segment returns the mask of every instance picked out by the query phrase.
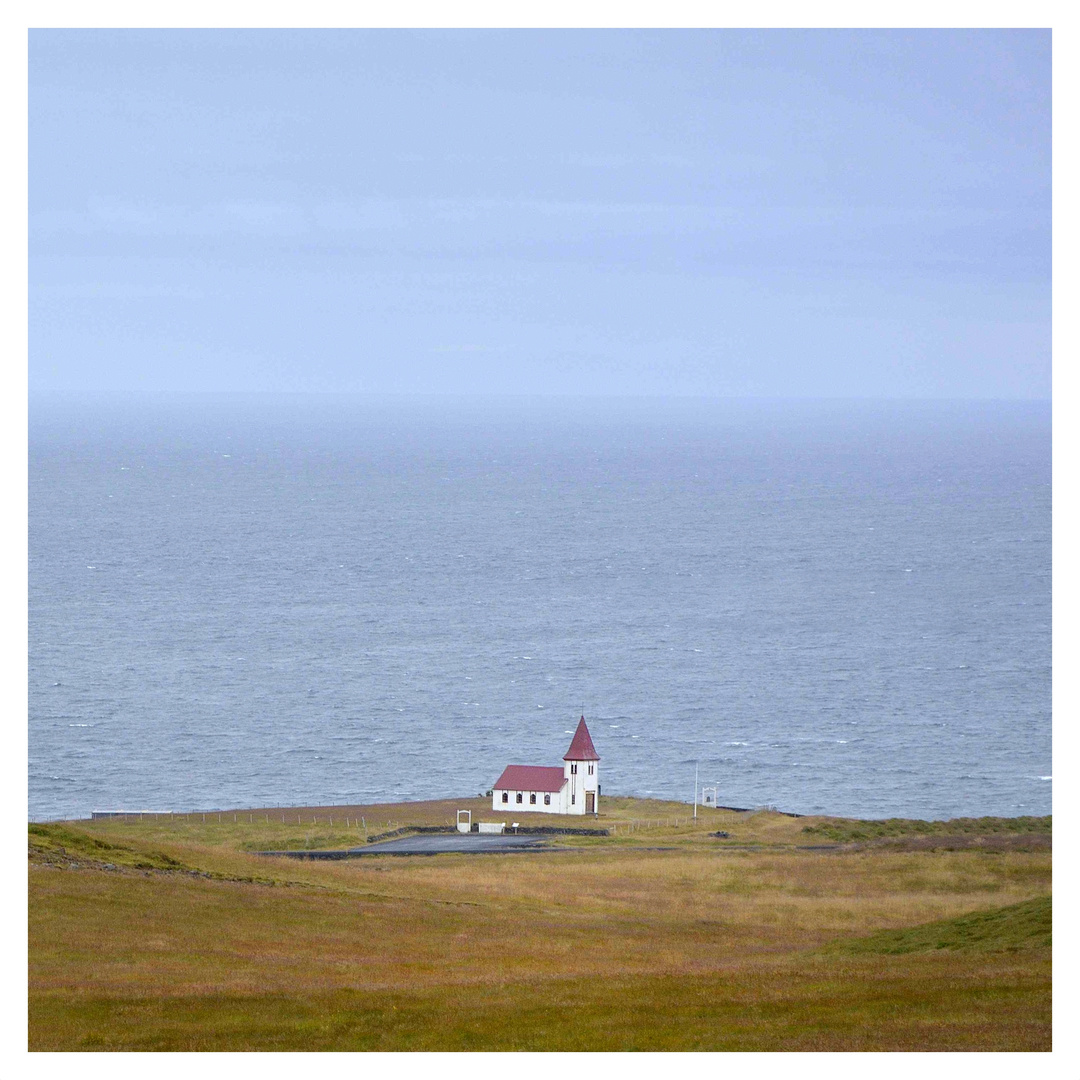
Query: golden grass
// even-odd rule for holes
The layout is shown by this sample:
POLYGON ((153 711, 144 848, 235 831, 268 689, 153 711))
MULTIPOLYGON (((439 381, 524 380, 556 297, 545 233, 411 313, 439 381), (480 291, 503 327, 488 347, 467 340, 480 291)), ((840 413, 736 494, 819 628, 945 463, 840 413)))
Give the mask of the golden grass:
POLYGON ((851 960, 842 965, 805 960, 746 965, 689 978, 659 974, 502 981, 446 990, 438 985, 385 993, 362 985, 334 990, 306 988, 287 993, 108 996, 35 995, 30 1006, 31 1049, 267 1050, 1050 1050, 1049 958, 1021 963, 1010 957, 979 957, 977 961, 937 956, 895 958, 890 964, 851 960))
MULTIPOLYGON (((575 817, 538 813, 515 814, 510 810, 492 811, 490 800, 478 798, 373 805, 239 810, 141 818, 103 819, 79 823, 79 828, 107 840, 136 834, 147 843, 180 840, 247 851, 347 847, 363 844, 366 837, 409 825, 453 826, 457 810, 471 810, 473 821, 517 821, 526 826, 553 826, 559 828, 607 828, 613 835, 602 842, 645 846, 659 843, 696 841, 712 847, 719 843, 708 834, 719 829, 731 833, 731 844, 820 844, 820 839, 802 835, 803 826, 828 819, 791 817, 773 813, 741 813, 700 809, 696 822, 689 806, 680 803, 604 797, 599 817, 575 817)), ((572 838, 558 842, 578 845, 598 843, 593 838, 572 838)))
MULTIPOLYGON (((690 1049, 1049 1048, 1050 949, 943 955, 863 956, 821 949, 832 941, 917 926, 1049 895, 1052 859, 1047 851, 800 850, 806 819, 711 812, 696 825, 683 823, 684 806, 606 800, 612 822, 641 828, 588 844, 574 837, 559 852, 413 859, 384 856, 346 862, 301 862, 254 856, 244 849, 273 838, 274 823, 145 821, 77 823, 65 833, 38 832, 30 868, 30 1044, 36 1048, 639 1048, 690 1049), (720 827, 733 833, 729 843, 706 835, 720 827)), ((462 803, 381 808, 384 822, 438 823, 462 803)))

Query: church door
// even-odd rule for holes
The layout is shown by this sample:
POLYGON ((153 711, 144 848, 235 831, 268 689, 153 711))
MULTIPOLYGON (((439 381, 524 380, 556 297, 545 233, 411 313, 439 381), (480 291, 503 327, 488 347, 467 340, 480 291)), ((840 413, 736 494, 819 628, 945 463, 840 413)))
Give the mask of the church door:
POLYGON ((591 814, 595 813, 595 793, 591 792, 585 792, 585 810, 587 814, 591 814))

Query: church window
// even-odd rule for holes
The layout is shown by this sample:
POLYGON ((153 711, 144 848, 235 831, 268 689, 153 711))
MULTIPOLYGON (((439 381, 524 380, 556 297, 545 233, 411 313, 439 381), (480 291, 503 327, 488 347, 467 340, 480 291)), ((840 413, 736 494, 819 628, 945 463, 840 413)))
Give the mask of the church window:
POLYGON ((508 792, 504 791, 503 793, 502 791, 502 802, 504 803, 508 803, 508 792))
POLYGON ((550 794, 544 794, 544 804, 549 806, 551 802, 551 798, 550 794))
POLYGON ((589 763, 588 770, 589 775, 593 775, 594 773, 594 765, 589 763))
POLYGON ((571 774, 576 776, 577 772, 577 763, 571 763, 571 774))
POLYGON ((537 800, 536 799, 536 792, 530 794, 530 804, 535 805, 537 800))
POLYGON ((522 792, 517 792, 516 797, 516 803, 521 804, 523 800, 522 792))

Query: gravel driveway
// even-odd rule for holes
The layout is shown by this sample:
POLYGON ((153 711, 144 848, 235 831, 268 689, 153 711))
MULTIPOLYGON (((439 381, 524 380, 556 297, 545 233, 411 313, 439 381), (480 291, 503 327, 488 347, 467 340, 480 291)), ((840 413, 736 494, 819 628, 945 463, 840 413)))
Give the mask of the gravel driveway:
POLYGON ((547 840, 545 836, 506 834, 472 834, 421 834, 371 844, 345 850, 329 851, 324 850, 270 851, 258 852, 262 855, 317 860, 337 860, 376 855, 432 855, 442 853, 497 853, 530 848, 542 849, 547 840))

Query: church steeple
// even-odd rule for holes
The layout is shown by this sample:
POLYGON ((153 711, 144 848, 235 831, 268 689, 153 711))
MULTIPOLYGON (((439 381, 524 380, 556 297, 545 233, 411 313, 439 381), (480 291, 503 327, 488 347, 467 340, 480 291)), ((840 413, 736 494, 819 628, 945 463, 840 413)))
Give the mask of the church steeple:
POLYGON ((599 761, 600 758, 596 751, 584 718, 582 715, 569 748, 564 757, 564 761, 599 761))

